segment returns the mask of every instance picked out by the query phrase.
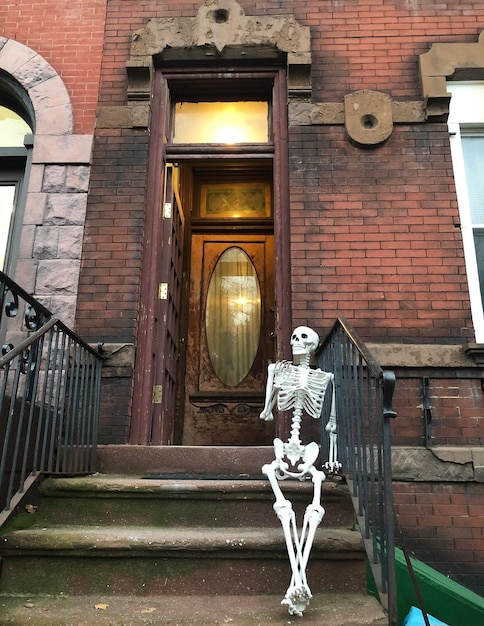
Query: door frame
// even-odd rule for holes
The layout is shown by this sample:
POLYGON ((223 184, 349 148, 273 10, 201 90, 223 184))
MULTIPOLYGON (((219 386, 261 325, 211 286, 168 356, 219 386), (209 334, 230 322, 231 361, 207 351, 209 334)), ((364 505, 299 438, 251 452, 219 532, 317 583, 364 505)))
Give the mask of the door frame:
MULTIPOLYGON (((151 129, 159 129, 159 133, 151 131, 149 145, 143 255, 133 388, 132 413, 129 443, 135 445, 150 445, 151 419, 155 370, 155 356, 152 349, 156 344, 158 293, 162 228, 163 174, 167 160, 217 157, 222 159, 224 150, 205 145, 198 146, 168 145, 172 112, 170 98, 171 93, 193 81, 204 80, 200 72, 182 72, 178 69, 173 72, 157 69, 153 83, 151 129)), ((289 204, 287 93, 286 68, 270 68, 262 70, 256 68, 242 72, 228 72, 220 69, 207 71, 207 84, 217 85, 217 79, 225 78, 224 85, 231 81, 238 91, 241 86, 267 84, 271 80, 272 90, 272 147, 274 215, 275 355, 277 360, 290 358, 289 343, 292 321, 289 204)), ((264 147, 248 146, 227 151, 242 157, 259 158, 264 151, 264 147)), ((291 428, 287 416, 276 419, 275 432, 277 437, 287 437, 291 428)), ((218 92, 223 99, 223 91, 218 87, 218 92)))

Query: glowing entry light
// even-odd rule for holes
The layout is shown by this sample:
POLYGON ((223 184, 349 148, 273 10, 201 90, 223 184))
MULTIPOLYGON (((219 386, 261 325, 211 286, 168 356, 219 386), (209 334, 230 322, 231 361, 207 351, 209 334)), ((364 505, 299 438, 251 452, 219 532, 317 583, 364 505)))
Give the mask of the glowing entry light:
POLYGON ((268 103, 258 101, 238 102, 192 102, 176 103, 175 108, 174 143, 209 143, 226 144, 251 143, 266 143, 268 139, 268 103))

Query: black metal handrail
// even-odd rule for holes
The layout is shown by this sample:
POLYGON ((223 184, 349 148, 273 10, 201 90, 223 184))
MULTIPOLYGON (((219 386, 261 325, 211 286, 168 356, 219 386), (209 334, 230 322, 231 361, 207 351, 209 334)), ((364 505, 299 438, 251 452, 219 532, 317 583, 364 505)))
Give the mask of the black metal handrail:
POLYGON ((102 357, 78 336, 6 275, 0 271, 0 328, 4 342, 0 362, 0 526, 4 523, 37 479, 43 474, 81 474, 95 472, 102 357))
MULTIPOLYGON (((390 440, 390 421, 397 416, 391 407, 395 380, 393 372, 383 370, 347 321, 339 318, 322 343, 316 355, 318 367, 334 374, 336 408, 338 424, 338 456, 343 466, 342 471, 348 483, 359 527, 382 604, 387 612, 390 626, 397 625, 394 524, 390 440)), ((327 438, 323 436, 323 451, 327 459, 327 438)))

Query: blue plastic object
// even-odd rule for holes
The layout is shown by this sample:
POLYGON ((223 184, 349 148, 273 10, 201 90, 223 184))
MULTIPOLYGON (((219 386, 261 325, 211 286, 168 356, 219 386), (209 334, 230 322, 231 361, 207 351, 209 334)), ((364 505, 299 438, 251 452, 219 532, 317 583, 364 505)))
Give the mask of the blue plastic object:
MULTIPOLYGON (((411 607, 411 608, 402 625, 403 626, 425 626, 425 620, 423 614, 421 610, 415 607, 411 607)), ((431 626, 448 626, 445 623, 427 614, 428 619, 431 626)))

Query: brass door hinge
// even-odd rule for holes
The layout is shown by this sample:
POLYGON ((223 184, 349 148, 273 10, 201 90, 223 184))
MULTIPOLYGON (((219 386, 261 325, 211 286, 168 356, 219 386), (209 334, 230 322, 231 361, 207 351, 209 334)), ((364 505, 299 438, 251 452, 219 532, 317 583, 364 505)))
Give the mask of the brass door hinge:
POLYGON ((162 385, 157 384, 153 386, 152 401, 153 404, 161 404, 162 400, 162 385))
POLYGON ((160 283, 159 286, 159 299, 162 300, 166 300, 168 297, 168 283, 160 283))

